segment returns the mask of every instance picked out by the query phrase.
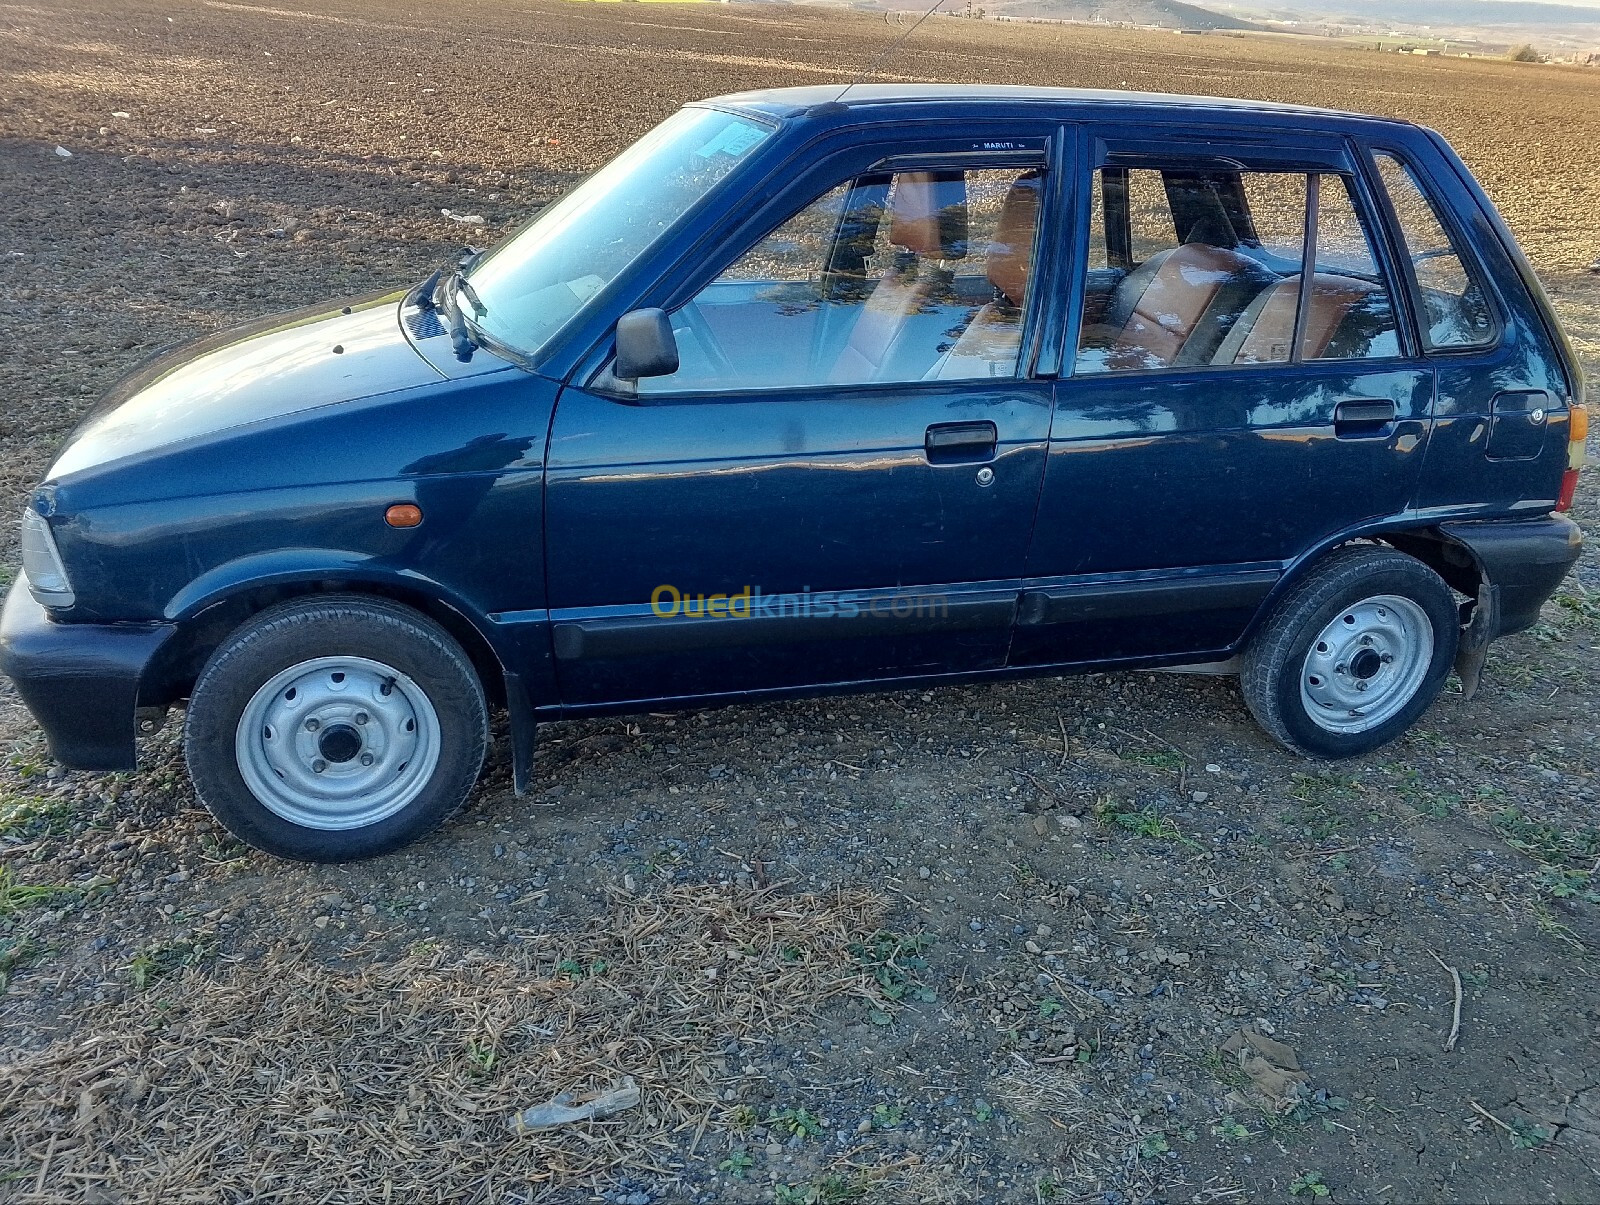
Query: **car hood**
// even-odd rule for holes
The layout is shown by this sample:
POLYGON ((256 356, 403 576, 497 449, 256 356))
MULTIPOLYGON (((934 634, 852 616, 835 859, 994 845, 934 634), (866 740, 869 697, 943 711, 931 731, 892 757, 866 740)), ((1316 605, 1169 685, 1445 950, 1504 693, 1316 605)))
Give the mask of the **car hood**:
POLYGON ((217 333, 160 354, 118 383, 70 438, 47 476, 52 481, 104 465, 234 428, 324 406, 507 367, 504 361, 482 352, 466 363, 421 355, 401 325, 402 292, 393 292, 345 303, 325 303, 217 333))

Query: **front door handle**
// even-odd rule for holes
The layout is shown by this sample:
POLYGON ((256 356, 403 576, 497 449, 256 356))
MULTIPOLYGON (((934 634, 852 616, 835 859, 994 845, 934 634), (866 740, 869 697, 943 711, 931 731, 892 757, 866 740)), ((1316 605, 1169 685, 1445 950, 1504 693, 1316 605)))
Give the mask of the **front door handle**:
POLYGON ((993 460, 997 446, 997 426, 991 421, 936 424, 928 427, 925 436, 925 454, 929 463, 969 463, 993 460))
POLYGON ((1334 431, 1337 438, 1371 437, 1385 434, 1387 427, 1397 419, 1396 403, 1388 399, 1359 399, 1342 401, 1334 407, 1334 431))

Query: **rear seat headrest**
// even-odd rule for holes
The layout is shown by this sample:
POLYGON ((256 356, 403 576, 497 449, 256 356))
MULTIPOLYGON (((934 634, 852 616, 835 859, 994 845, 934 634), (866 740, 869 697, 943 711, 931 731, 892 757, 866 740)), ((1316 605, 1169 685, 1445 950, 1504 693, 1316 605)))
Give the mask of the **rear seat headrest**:
POLYGON ((968 232, 967 199, 964 172, 905 172, 896 177, 891 202, 889 243, 921 256, 949 260, 964 258, 967 252, 968 232))
POLYGON ((987 275, 991 284, 1012 306, 1021 306, 1024 301, 1039 210, 1041 179, 1039 172, 1027 172, 1015 181, 1005 197, 995 231, 987 253, 987 275))
POLYGON ((1182 193, 1182 200, 1173 197, 1174 212, 1190 219, 1188 229, 1183 231, 1181 242, 1185 244, 1201 244, 1228 249, 1237 248, 1240 240, 1226 209, 1211 182, 1203 177, 1178 176, 1168 181, 1166 186, 1170 197, 1173 192, 1182 193))

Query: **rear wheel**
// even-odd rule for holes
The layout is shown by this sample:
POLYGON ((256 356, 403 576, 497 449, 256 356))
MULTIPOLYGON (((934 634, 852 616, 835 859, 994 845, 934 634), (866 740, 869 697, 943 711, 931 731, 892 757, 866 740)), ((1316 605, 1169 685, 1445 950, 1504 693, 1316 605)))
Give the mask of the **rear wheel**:
POLYGON ((241 840, 278 856, 313 861, 344 861, 389 852, 432 830, 462 805, 478 775, 487 742, 487 712, 481 685, 460 646, 438 625, 417 612, 386 600, 338 596, 290 602, 261 613, 234 633, 212 656, 193 690, 186 723, 186 756, 197 793, 214 815, 241 840))
POLYGON ((1287 747, 1311 756, 1334 758, 1355 756, 1386 744, 1404 732, 1436 698, 1453 664, 1458 632, 1457 608, 1451 590, 1434 571, 1413 558, 1383 547, 1348 547, 1332 553, 1284 597, 1246 651, 1240 679, 1246 703, 1262 727, 1287 747))

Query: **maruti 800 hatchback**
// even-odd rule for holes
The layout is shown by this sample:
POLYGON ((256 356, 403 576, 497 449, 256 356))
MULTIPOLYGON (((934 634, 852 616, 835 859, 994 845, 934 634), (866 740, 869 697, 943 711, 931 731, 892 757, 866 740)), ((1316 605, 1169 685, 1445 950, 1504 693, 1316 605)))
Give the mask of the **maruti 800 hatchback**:
POLYGON ((1473 689, 1490 639, 1528 626, 1579 553, 1580 533, 1567 517, 1586 434, 1579 368, 1532 273, 1480 187, 1437 134, 1399 121, 1240 101, 1006 87, 867 87, 750 92, 685 107, 502 243, 405 292, 268 320, 165 355, 127 379, 70 439, 22 518, 24 570, 3 612, 3 665, 68 767, 133 768, 137 734, 185 699, 188 766, 201 799, 242 840, 285 857, 336 861, 393 850, 439 824, 465 800, 482 766, 491 704, 508 708, 517 788, 528 783, 539 719, 805 693, 1115 668, 1201 665, 1239 673, 1248 705, 1272 737, 1312 757, 1354 756, 1395 738, 1433 702, 1453 665, 1473 689))

